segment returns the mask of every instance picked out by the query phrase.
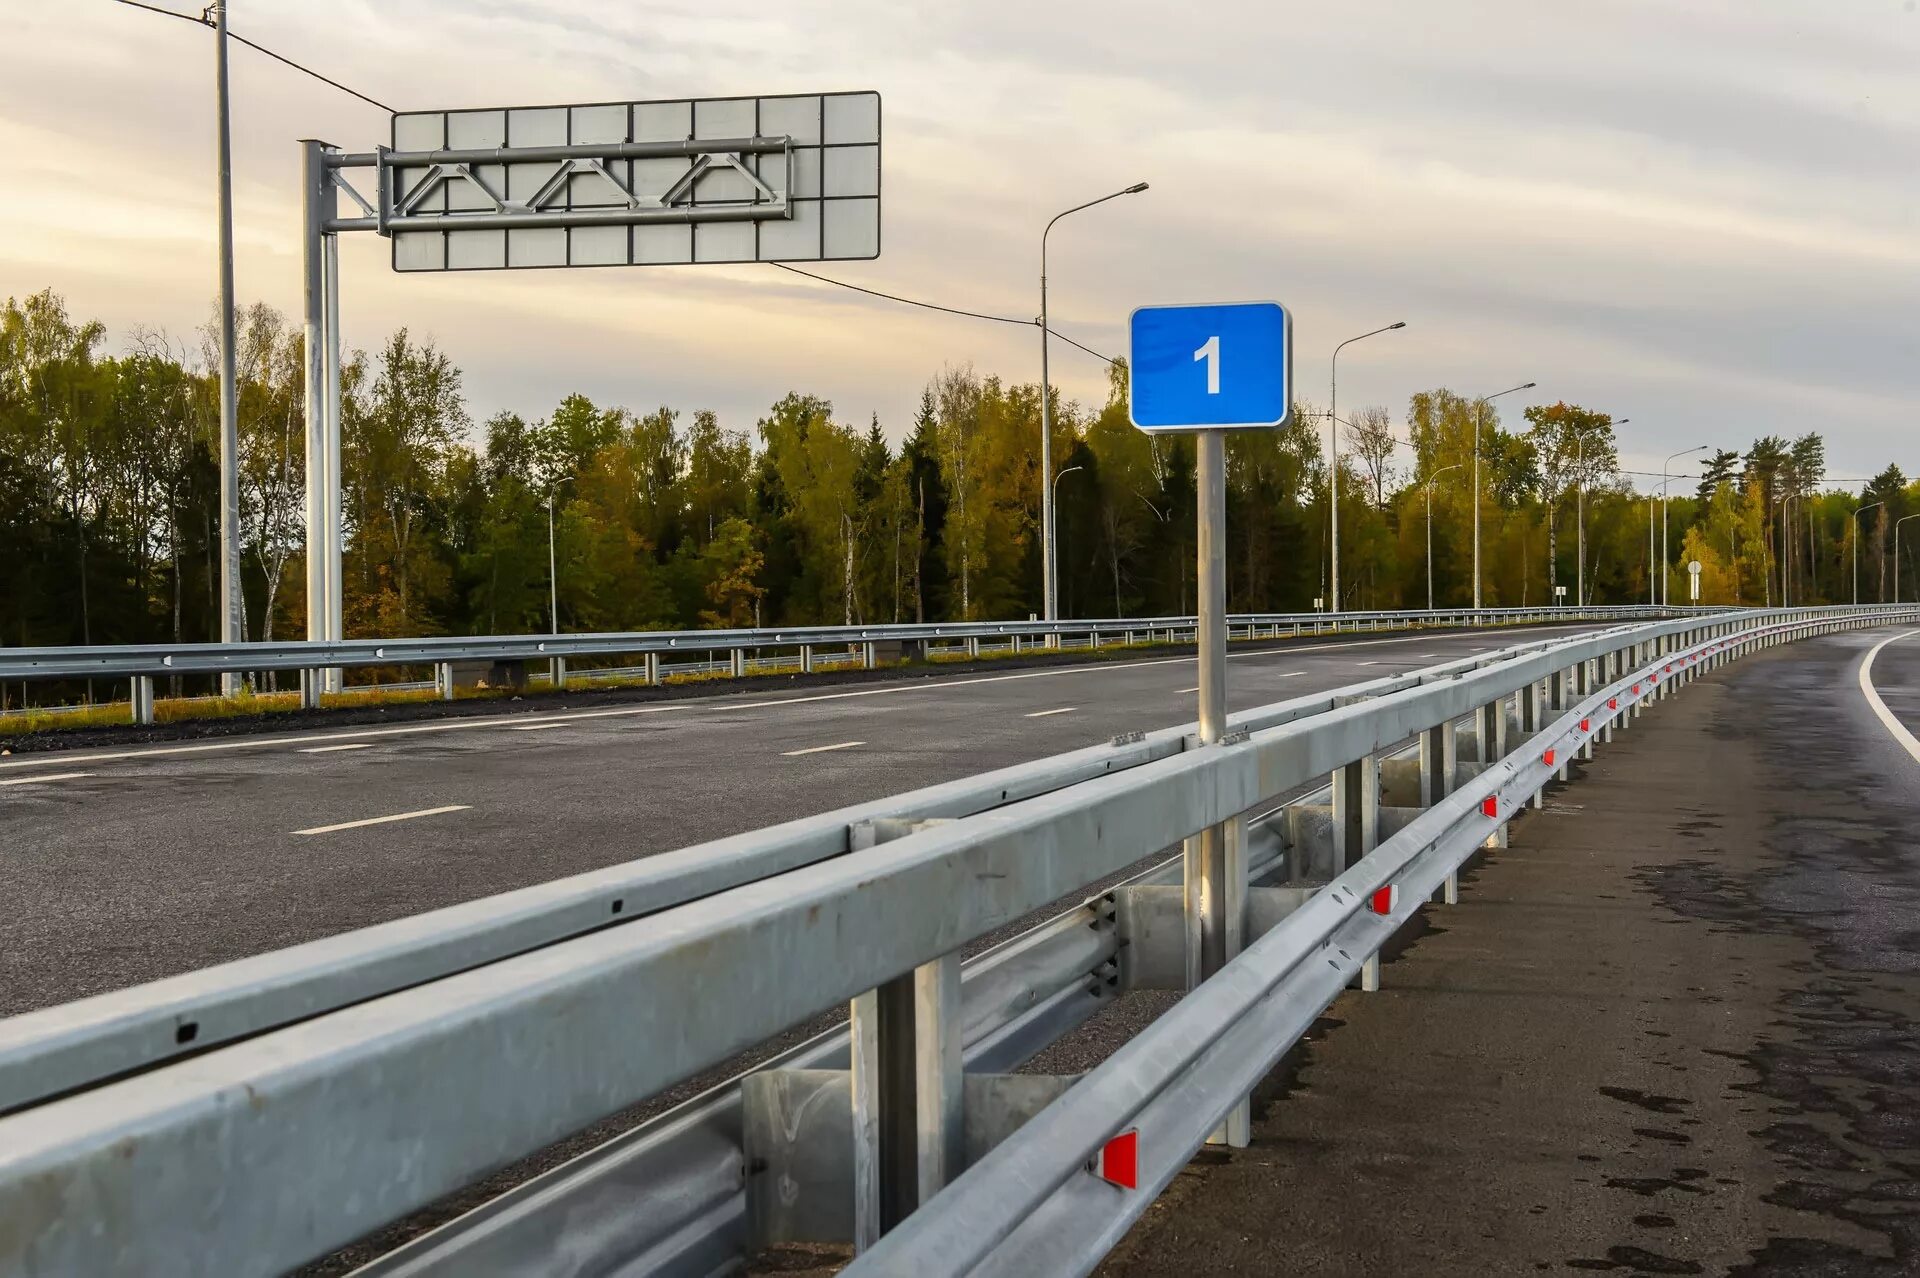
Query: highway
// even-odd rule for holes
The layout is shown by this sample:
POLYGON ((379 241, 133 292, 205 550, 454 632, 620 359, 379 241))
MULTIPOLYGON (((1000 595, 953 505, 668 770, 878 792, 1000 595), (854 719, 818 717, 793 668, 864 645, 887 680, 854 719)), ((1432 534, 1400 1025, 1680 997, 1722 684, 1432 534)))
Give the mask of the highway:
MULTIPOLYGON (((13 898, 0 923, 0 1016, 40 1007, 1098 742, 1122 732, 1188 722, 1194 714, 1194 658, 1148 656, 1070 665, 611 705, 573 711, 540 709, 378 726, 333 727, 135 747, 51 752, 0 759, 0 874, 13 898)), ((1314 640, 1234 648, 1228 685, 1234 710, 1588 627, 1564 626, 1314 640)))
POLYGON ((1513 824, 1509 849, 1483 854, 1454 908, 1429 907, 1385 966, 1380 994, 1344 994, 1257 1094, 1252 1146, 1195 1161, 1101 1268, 1107 1278, 1269 1271, 1277 1254, 1295 1274, 1465 1275, 1600 1271, 1780 1278, 1920 1273, 1920 1218, 1913 1209, 1920 1141, 1920 748, 1896 731, 1920 729, 1920 632, 1906 626, 1830 635, 1767 651, 1708 676, 1647 714, 1578 771, 1579 783, 1513 824))

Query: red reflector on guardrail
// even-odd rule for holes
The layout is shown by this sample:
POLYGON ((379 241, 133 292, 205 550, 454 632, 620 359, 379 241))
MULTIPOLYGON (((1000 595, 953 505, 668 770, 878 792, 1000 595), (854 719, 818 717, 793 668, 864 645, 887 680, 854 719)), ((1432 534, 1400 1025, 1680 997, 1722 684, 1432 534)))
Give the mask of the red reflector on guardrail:
POLYGON ((1582 718, 1579 723, 1579 727, 1582 732, 1591 732, 1590 718, 1582 718))
POLYGON ((1609 697, 1609 710, 1618 710, 1618 701, 1617 697, 1609 697))
POLYGON ((1640 691, 1640 683, 1636 683, 1632 685, 1632 692, 1637 695, 1640 691))
POLYGON ((1371 895, 1369 907, 1373 913, 1380 915, 1391 915, 1397 904, 1397 885, 1388 884, 1376 889, 1371 895))
POLYGON ((1107 1141, 1090 1169, 1100 1178, 1124 1189, 1135 1189, 1138 1185, 1138 1129, 1130 1129, 1107 1141))
POLYGON ((1547 766, 1553 766, 1555 762, 1556 750, 1550 748, 1544 751, 1543 758, 1543 763, 1547 766))
POLYGON ((1490 795, 1482 800, 1481 809, 1484 816, 1491 817, 1497 817, 1499 813, 1498 797, 1490 795))

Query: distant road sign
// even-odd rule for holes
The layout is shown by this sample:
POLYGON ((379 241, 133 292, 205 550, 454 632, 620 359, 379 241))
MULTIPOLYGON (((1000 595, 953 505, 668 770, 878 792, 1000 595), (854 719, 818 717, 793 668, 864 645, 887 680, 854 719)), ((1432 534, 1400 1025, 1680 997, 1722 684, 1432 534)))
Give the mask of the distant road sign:
POLYGON ((1292 321, 1284 306, 1270 302, 1138 307, 1130 317, 1129 409, 1132 423, 1144 431, 1181 431, 1222 428, 1270 428, 1285 425, 1291 410, 1292 321))
POLYGON ((394 270, 413 271, 581 266, 871 259, 880 252, 880 99, 878 93, 859 92, 401 113, 392 118, 393 149, 382 153, 378 229, 392 235, 394 270))

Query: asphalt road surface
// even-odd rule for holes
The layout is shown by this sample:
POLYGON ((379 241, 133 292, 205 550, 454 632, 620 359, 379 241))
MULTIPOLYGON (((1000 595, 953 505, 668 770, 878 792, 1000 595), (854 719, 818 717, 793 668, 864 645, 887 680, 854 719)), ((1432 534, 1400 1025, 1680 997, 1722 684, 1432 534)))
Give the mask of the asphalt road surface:
MULTIPOLYGON (((299 732, 122 748, 38 753, 0 760, 0 1012, 3 1016, 1099 742, 1124 731, 1189 722, 1194 715, 1194 658, 1150 658, 558 711, 538 710, 370 727, 316 727, 299 732)), ((1586 626, 1376 636, 1233 650, 1229 679, 1231 708, 1243 709, 1586 626)))
POLYGON ((1920 1274, 1920 750, 1877 713, 1859 675, 1864 657, 1881 643, 1867 683, 1907 732, 1920 728, 1920 632, 1905 628, 1832 635, 1773 649, 1706 676, 1648 712, 1512 829, 1512 847, 1487 854, 1463 884, 1460 906, 1426 908, 1409 944, 1385 967, 1381 994, 1348 993, 1257 1094, 1254 1140, 1246 1151, 1203 1154, 1154 1206, 1101 1271, 1110 1278, 1282 1272, 1305 1275, 1708 1274, 1747 1278, 1882 1278, 1920 1274))

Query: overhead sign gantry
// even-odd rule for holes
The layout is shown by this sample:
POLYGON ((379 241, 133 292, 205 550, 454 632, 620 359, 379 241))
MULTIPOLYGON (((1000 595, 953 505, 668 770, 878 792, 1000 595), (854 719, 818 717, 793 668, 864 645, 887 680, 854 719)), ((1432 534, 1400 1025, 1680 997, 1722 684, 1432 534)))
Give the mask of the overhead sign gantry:
MULTIPOLYGON (((881 109, 877 92, 831 93, 407 112, 393 116, 391 146, 350 154, 318 141, 305 141, 304 226, 307 457, 308 639, 342 640, 338 235, 366 230, 390 237, 394 270, 412 272, 632 265, 678 265, 873 259, 881 252, 881 109), (373 170, 370 196, 346 181, 345 170, 373 170), (359 210, 341 217, 341 194, 359 210)), ((307 683, 308 704, 341 686, 337 669, 307 683)))

